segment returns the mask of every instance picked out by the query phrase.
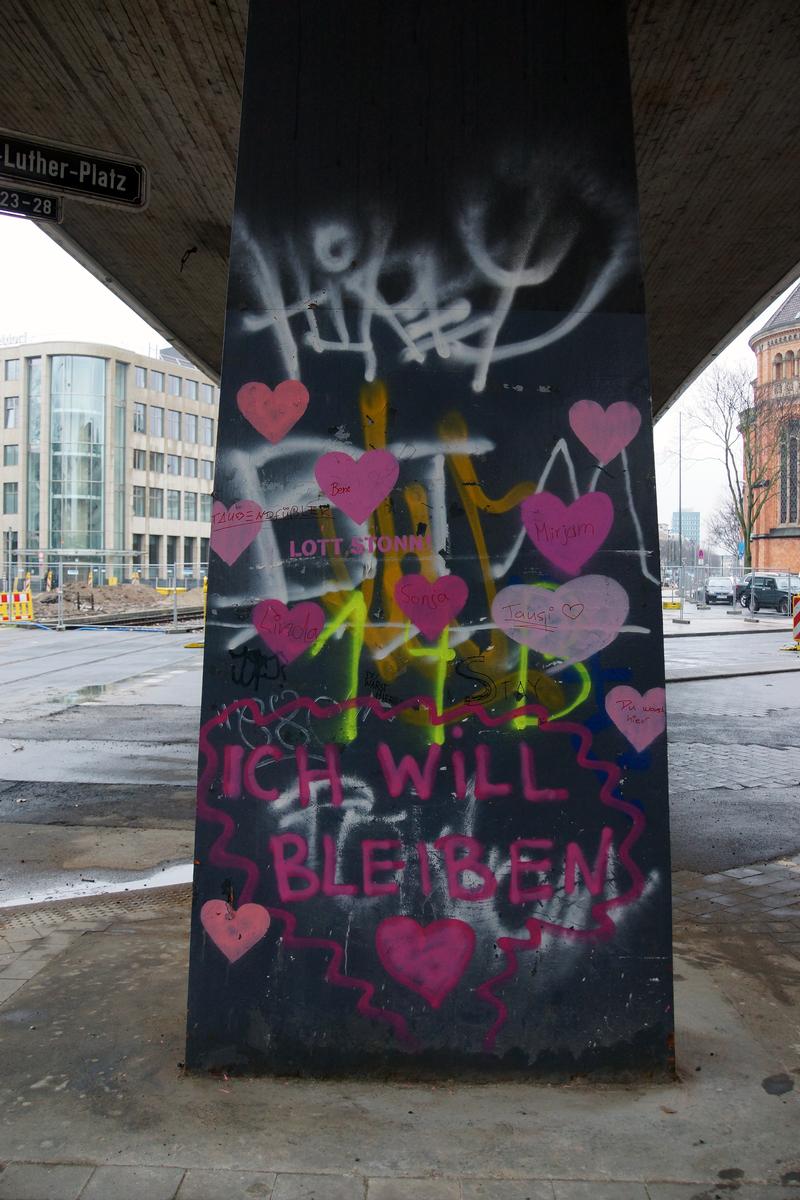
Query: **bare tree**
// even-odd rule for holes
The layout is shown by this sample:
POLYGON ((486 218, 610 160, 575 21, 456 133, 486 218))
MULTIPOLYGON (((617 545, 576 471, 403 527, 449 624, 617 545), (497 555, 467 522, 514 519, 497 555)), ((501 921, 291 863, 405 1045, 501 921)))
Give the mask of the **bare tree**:
POLYGON ((708 523, 707 534, 710 543, 732 555, 737 556, 739 552, 739 544, 743 539, 741 524, 732 497, 726 493, 708 523))
POLYGON ((771 497, 780 487, 780 438, 789 421, 797 418, 800 407, 795 381, 777 381, 759 386, 754 386, 747 368, 725 369, 719 367, 710 372, 697 404, 692 413, 696 445, 713 447, 716 458, 721 452, 726 474, 727 487, 733 511, 741 529, 740 540, 744 541, 746 566, 752 567, 751 542, 758 517, 771 497))

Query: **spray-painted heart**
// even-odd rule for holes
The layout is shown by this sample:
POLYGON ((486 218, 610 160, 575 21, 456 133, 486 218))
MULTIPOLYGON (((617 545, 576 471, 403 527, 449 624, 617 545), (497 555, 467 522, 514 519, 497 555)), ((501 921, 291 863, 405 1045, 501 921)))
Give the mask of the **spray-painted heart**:
POLYGON ((272 389, 262 382, 252 381, 244 384, 237 392, 237 406, 252 426, 273 444, 280 442, 305 412, 309 402, 309 394, 304 384, 296 380, 285 380, 272 389))
POLYGON ((614 580, 605 576, 589 575, 567 582, 556 590, 524 585, 513 585, 499 591, 492 604, 492 615, 496 624, 514 640, 543 654, 562 659, 567 664, 584 660, 610 644, 615 639, 628 615, 629 603, 627 592, 614 580))
POLYGON ((323 630, 325 623, 325 616, 321 607, 314 602, 300 602, 290 609, 278 599, 265 599, 255 606, 252 613, 252 622, 266 644, 277 656, 282 663, 289 664, 311 646, 323 630))
POLYGON ((569 412, 569 423, 574 433, 601 465, 606 465, 620 453, 636 435, 641 425, 640 411, 631 402, 621 401, 613 403, 606 409, 593 400, 582 400, 572 405, 569 412))
POLYGON ((528 496, 521 504, 522 519, 529 538, 541 553, 560 570, 569 575, 578 574, 585 563, 605 541, 613 522, 613 506, 608 496, 601 492, 587 493, 567 506, 558 497, 546 491, 528 496))
POLYGON ((357 461, 344 452, 333 452, 323 455, 316 463, 315 476, 322 491, 333 503, 357 523, 362 524, 391 491, 398 477, 399 471, 399 462, 390 452, 382 450, 371 450, 364 453, 357 461))
POLYGON ((468 596, 468 587, 463 579, 454 575, 444 575, 432 583, 420 574, 404 575, 395 585, 394 597, 401 610, 428 639, 435 639, 463 608, 468 596))
POLYGON ((212 511, 212 524, 210 540, 211 548, 230 566, 238 559, 243 552, 257 537, 263 522, 263 511, 261 506, 250 500, 242 500, 234 503, 228 509, 220 500, 214 503, 212 511))
POLYGON ((235 910, 223 900, 209 900, 202 905, 200 917, 201 922, 208 936, 231 964, 246 954, 257 942, 261 940, 269 929, 270 917, 266 908, 259 904, 247 903, 235 910))
POLYGON ((642 695, 633 687, 621 685, 614 688, 608 693, 605 703, 606 711, 615 725, 638 751, 642 751, 666 729, 666 696, 665 689, 661 687, 652 688, 642 695))
POLYGON ((396 982, 423 996, 434 1009, 438 1008, 449 993, 458 984, 472 957, 476 943, 476 934, 468 923, 455 919, 438 920, 424 928, 410 917, 391 917, 381 921, 376 930, 376 949, 383 967, 396 982))

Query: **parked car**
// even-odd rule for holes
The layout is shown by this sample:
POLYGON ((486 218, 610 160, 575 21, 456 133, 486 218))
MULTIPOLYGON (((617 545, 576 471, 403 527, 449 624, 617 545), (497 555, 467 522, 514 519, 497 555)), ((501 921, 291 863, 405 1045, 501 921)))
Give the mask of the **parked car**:
POLYGON ((742 584, 736 586, 736 602, 744 608, 750 608, 754 613, 763 608, 771 608, 782 614, 787 614, 789 610, 790 597, 800 593, 800 575, 777 573, 759 573, 746 575, 742 584))
POLYGON ((732 604, 734 599, 734 585, 732 577, 709 577, 705 583, 703 593, 705 603, 709 605, 716 603, 723 603, 732 604))

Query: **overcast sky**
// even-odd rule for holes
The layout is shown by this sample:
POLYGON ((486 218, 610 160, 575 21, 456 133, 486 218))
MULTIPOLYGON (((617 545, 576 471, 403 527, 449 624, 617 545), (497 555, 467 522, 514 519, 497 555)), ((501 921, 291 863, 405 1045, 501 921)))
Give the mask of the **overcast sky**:
MULTIPOLYGON (((82 340, 111 344, 142 353, 156 354, 166 341, 32 223, 21 219, 0 216, 0 260, 4 285, 0 290, 0 335, 27 335, 28 340, 82 340)), ((688 421, 684 416, 683 508, 699 510, 706 521, 724 496, 725 484, 721 461, 708 460, 709 450, 693 447, 688 421)), ((677 442, 678 414, 691 409, 703 376, 655 427, 655 442, 659 519, 668 523, 677 507, 677 442)), ((726 366, 744 365, 754 376, 756 361, 746 342, 792 289, 786 289, 716 360, 726 366)))

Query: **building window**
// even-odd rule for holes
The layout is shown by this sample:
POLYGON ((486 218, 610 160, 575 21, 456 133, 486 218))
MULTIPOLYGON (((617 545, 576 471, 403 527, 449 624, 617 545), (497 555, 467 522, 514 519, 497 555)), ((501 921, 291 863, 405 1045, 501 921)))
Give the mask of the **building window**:
POLYGON ((14 481, 12 482, 5 482, 3 485, 3 513, 9 515, 18 514, 18 482, 14 481))
POLYGON ((167 437, 174 440, 180 440, 181 432, 181 413, 176 410, 168 410, 167 415, 167 437))
MULTIPOLYGON (((105 502, 106 391, 108 361, 100 356, 54 355, 50 361, 50 544, 54 547, 79 550, 96 549, 109 545, 114 525, 106 525, 105 502)), ((113 437, 113 427, 108 434, 113 437)))
POLYGON ((177 563, 178 549, 178 544, 179 540, 178 536, 168 535, 166 541, 166 564, 168 572, 174 576, 177 563))
POLYGON ((149 516, 152 518, 163 518, 163 489, 159 488, 149 488, 149 516))
POLYGON ((184 492, 184 521, 197 521, 197 493, 193 492, 184 492))
POLYGON ((184 382, 185 395, 188 399, 196 401, 198 397, 198 386, 197 381, 186 379, 184 382))
POLYGON ((167 489, 167 518, 173 520, 180 520, 180 497, 181 493, 177 490, 167 489))
POLYGON ((205 572, 208 568, 210 538, 200 538, 200 566, 201 572, 205 572))
POLYGON ((147 465, 146 456, 146 451, 143 449, 133 449, 133 469, 138 470, 145 470, 147 465))
POLYGON ((186 477, 196 478, 198 473, 198 462, 197 458, 191 457, 185 457, 183 465, 184 469, 183 472, 186 477))
POLYGON ((115 399, 118 401, 125 401, 127 397, 127 378, 128 364, 124 362, 118 361, 115 366, 115 399))
POLYGON ((183 440, 188 443, 193 444, 197 444, 197 415, 186 413, 183 418, 184 426, 184 433, 183 440))
POLYGON ((150 435, 162 438, 164 430, 164 411, 163 407, 155 406, 150 406, 150 435))
POLYGON ((20 359, 9 359, 5 361, 5 368, 4 375, 5 381, 17 381, 20 377, 20 359))
POLYGON ((168 454, 166 459, 167 473, 169 475, 181 475, 181 460, 180 456, 168 454))
POLYGON ((133 432, 138 433, 146 433, 146 404, 134 402, 133 423, 133 432))
POLYGON ((200 494, 200 519, 204 522, 210 522, 212 513, 212 496, 209 494, 200 494))
POLYGON ((164 373, 156 370, 151 370, 150 375, 150 384, 151 390, 162 392, 164 391, 165 378, 164 373))
POLYGON ((775 381, 780 381, 783 377, 783 357, 781 354, 777 354, 773 360, 773 377, 775 381))
POLYGON ((19 444, 9 444, 4 446, 3 451, 3 466, 17 466, 19 462, 19 444))
POLYGON ((184 548, 184 576, 191 576, 194 572, 194 567, 196 548, 196 538, 188 537, 184 537, 183 550, 184 548))
POLYGON ((793 351, 790 350, 786 352, 784 359, 784 377, 787 379, 791 379, 795 374, 795 357, 793 351))
POLYGON ((779 519, 782 524, 797 524, 800 511, 800 422, 792 421, 782 433, 780 448, 780 508, 779 519))
POLYGON ((200 388, 200 397, 203 402, 208 403, 213 403, 213 386, 206 383, 201 383, 200 388))
POLYGON ((160 452, 150 451, 150 471, 156 473, 163 473, 164 469, 164 455, 160 452))
POLYGON ((132 566, 132 572, 141 572, 144 565, 144 533, 133 533, 132 538, 133 559, 132 566))
POLYGON ((203 445, 210 446, 214 446, 214 422, 213 418, 202 417, 200 420, 201 441, 203 445))
POLYGON ((207 480, 211 480, 213 477, 213 462, 205 459, 200 460, 201 473, 200 477, 207 480))
POLYGON ((19 416, 19 396, 8 396, 5 398, 4 413, 4 429, 17 428, 19 416))
POLYGON ((145 517, 145 486, 133 485, 133 516, 138 517, 145 517))
POLYGON ((159 575, 161 556, 161 535, 150 534, 148 544, 148 574, 151 579, 157 579, 159 575))
POLYGON ((170 374, 168 377, 168 394, 170 395, 179 397, 182 393, 182 381, 180 377, 175 375, 170 374))
POLYGON ((139 366, 135 366, 135 387, 143 389, 147 387, 147 372, 146 368, 139 366))

